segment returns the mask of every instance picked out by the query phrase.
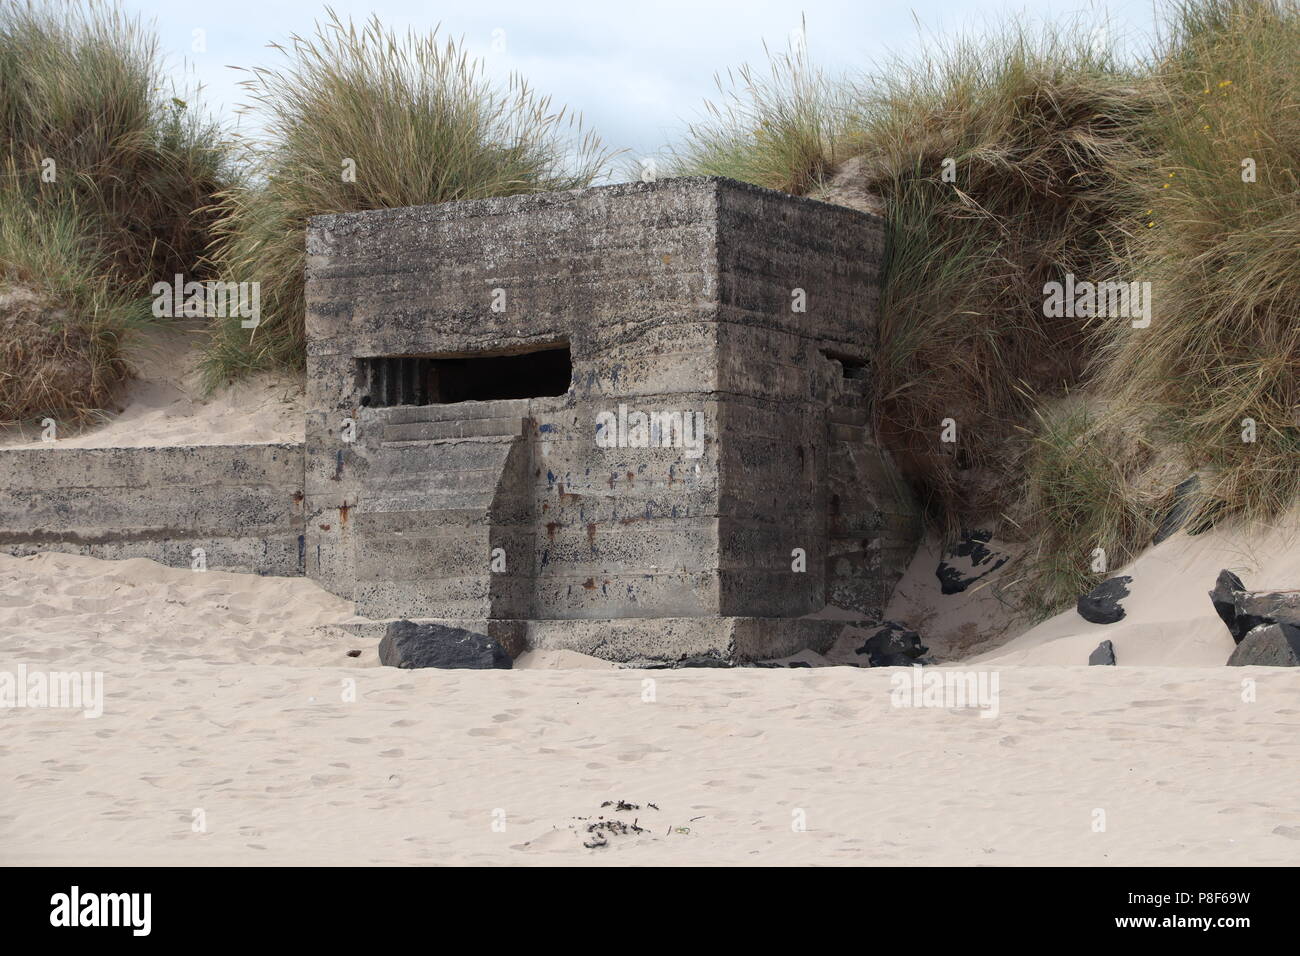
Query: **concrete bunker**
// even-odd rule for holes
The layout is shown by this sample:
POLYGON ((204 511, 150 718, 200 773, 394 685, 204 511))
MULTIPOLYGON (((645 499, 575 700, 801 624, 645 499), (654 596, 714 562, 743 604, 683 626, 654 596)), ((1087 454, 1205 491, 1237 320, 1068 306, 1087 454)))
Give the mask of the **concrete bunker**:
POLYGON ((315 218, 308 229, 305 443, 118 448, 46 447, 0 452, 0 548, 16 555, 56 549, 112 558, 145 557, 186 568, 201 548, 209 567, 267 574, 309 574, 378 625, 395 618, 440 620, 494 635, 514 654, 528 647, 563 647, 619 661, 709 656, 745 660, 826 648, 848 620, 877 621, 918 540, 920 522, 888 458, 872 440, 870 399, 883 239, 880 221, 871 215, 719 179, 695 178, 315 218))
POLYGON ((305 483, 306 571, 373 619, 433 619, 490 632, 511 647, 561 646, 620 660, 707 654, 742 660, 825 646, 844 623, 825 620, 829 607, 875 622, 916 543, 919 525, 907 493, 871 436, 868 386, 878 308, 882 223, 870 215, 714 178, 698 178, 315 218, 308 229, 308 411, 305 483))

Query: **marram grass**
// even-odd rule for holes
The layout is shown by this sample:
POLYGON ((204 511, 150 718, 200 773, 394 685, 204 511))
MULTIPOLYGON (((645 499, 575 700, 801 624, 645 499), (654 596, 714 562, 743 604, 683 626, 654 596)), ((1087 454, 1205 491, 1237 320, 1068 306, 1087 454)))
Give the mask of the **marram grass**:
POLYGON ((583 133, 580 122, 514 77, 503 87, 491 83, 458 42, 431 34, 393 34, 373 19, 358 27, 331 12, 313 35, 292 37, 279 68, 254 70, 244 85, 266 135, 247 145, 250 176, 220 197, 218 236, 211 255, 224 280, 261 282, 261 324, 250 332, 236 319, 216 322, 205 368, 210 386, 252 369, 302 366, 304 354, 304 301, 305 227, 309 216, 589 186, 610 158, 594 136, 583 133))

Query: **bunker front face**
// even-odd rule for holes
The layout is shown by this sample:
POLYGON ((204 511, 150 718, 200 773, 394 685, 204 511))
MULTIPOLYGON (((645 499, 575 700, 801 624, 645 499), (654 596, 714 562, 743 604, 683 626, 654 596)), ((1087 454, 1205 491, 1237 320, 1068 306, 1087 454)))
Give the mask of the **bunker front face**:
POLYGON ((445 620, 491 630, 515 646, 561 646, 622 660, 706 653, 735 659, 790 652, 830 640, 838 626, 806 619, 832 605, 875 622, 915 544, 919 524, 905 491, 870 435, 868 381, 877 321, 882 228, 876 217, 713 177, 313 218, 308 235, 307 337, 306 571, 369 617, 445 620))

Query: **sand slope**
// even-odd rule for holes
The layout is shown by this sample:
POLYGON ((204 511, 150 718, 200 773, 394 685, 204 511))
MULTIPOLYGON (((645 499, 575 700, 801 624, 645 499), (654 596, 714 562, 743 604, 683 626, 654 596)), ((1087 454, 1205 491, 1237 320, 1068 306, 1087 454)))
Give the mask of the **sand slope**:
POLYGON ((1295 802, 1295 769, 1300 763, 1300 673, 1282 670, 998 666, 1000 715, 990 720, 969 709, 890 707, 891 669, 630 671, 553 668, 554 660, 511 672, 415 672, 375 667, 374 646, 328 626, 351 609, 308 581, 169 569, 142 560, 111 563, 65 554, 0 558, 0 667, 95 668, 105 672, 106 710, 99 720, 60 710, 0 709, 0 863, 366 864, 423 863, 1295 864, 1300 861, 1300 809, 1295 802), (586 850, 583 820, 618 798, 643 805, 618 817, 645 829, 586 850), (1256 681, 1257 701, 1242 701, 1242 677, 1256 681), (1106 832, 1092 832, 1095 809, 1106 812, 1106 832), (206 832, 192 832, 195 809, 204 811, 206 832), (355 681, 355 701, 343 700, 346 681, 355 681), (800 810, 807 830, 792 829, 800 810))
POLYGON ((1222 667, 1235 647, 1230 633, 1215 613, 1208 595, 1221 569, 1233 570, 1251 590, 1300 588, 1300 520, 1293 514, 1269 528, 1246 528, 1236 525, 1193 536, 1180 533, 1144 553, 1114 574, 1131 576, 1130 596, 1120 601, 1127 615, 1115 624, 1099 625, 1086 622, 1073 607, 1037 626, 999 648, 971 659, 972 663, 1025 664, 1083 664, 1101 640, 1112 640, 1118 665, 1174 665, 1186 667, 1222 667))
MULTIPOLYGON (((127 355, 138 375, 128 382, 112 407, 104 411, 103 420, 79 430, 69 424, 59 427, 57 445, 71 447, 129 447, 290 442, 304 440, 304 413, 302 379, 290 375, 257 373, 205 395, 197 366, 201 356, 203 322, 178 322, 153 330, 131 345, 127 355)), ((50 447, 41 437, 39 428, 0 428, 0 448, 50 447)))
POLYGON ((959 660, 997 645, 1026 628, 1017 619, 1015 603, 1017 594, 1004 592, 1005 584, 1016 577, 1015 557, 1022 553, 1024 547, 995 540, 991 545, 998 558, 1005 555, 1012 560, 989 572, 962 592, 945 595, 941 591, 936 569, 945 557, 945 549, 939 536, 931 531, 921 541, 913 558, 895 587, 885 611, 886 619, 903 623, 920 634, 933 659, 939 662, 959 660))

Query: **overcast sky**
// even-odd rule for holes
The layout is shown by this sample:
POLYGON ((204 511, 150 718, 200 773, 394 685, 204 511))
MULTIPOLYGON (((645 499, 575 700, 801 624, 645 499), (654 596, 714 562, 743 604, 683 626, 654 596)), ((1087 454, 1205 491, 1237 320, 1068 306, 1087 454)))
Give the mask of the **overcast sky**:
MULTIPOLYGON (((1153 33, 1153 0, 1003 0, 919 0, 897 3, 886 0, 800 0, 783 4, 766 0, 576 0, 566 3, 508 0, 444 3, 417 0, 335 1, 333 9, 360 22, 375 12, 392 29, 431 30, 441 23, 441 33, 463 39, 469 51, 483 58, 489 75, 503 77, 516 70, 539 92, 579 111, 610 147, 627 148, 633 157, 652 155, 679 138, 687 122, 700 116, 702 101, 716 92, 714 73, 745 63, 763 61, 763 43, 784 50, 803 13, 807 21, 807 44, 812 60, 829 73, 865 71, 881 59, 915 50, 928 37, 949 38, 1015 19, 1036 23, 1100 10, 1109 16, 1112 34, 1128 44, 1144 45, 1153 33)), ((308 34, 324 13, 324 4, 297 0, 125 0, 125 8, 153 21, 179 86, 192 88, 197 79, 205 88, 204 103, 231 120, 244 95, 237 85, 241 75, 227 66, 279 65, 283 56, 265 46, 295 33, 308 34), (193 51, 194 30, 204 30, 206 52, 193 51)))

